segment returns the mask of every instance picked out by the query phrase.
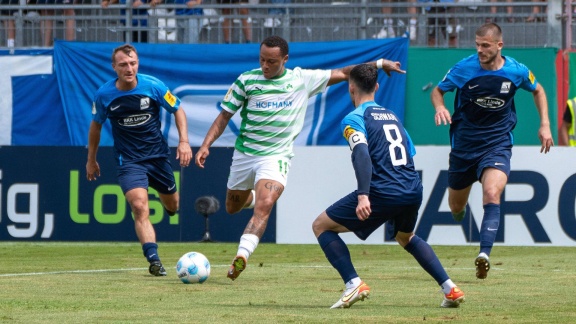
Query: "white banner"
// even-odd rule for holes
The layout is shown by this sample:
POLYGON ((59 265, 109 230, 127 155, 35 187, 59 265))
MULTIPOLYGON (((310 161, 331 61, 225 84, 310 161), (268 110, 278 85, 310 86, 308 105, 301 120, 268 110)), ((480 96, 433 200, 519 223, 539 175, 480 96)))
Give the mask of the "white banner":
MULTIPOLYGON (((502 215, 496 245, 523 246, 576 246, 576 149, 567 147, 554 147, 549 154, 540 154, 540 147, 532 146, 514 147, 511 164, 512 169, 509 181, 502 196, 501 205, 502 215)), ((317 243, 311 228, 313 220, 330 205, 356 188, 356 182, 350 159, 350 151, 346 146, 317 147, 296 147, 287 187, 277 204, 277 243, 294 244, 310 244, 317 243)), ((474 184, 470 195, 469 204, 473 222, 466 219, 461 223, 452 221, 447 202, 447 177, 449 146, 416 146, 415 166, 422 174, 424 197, 420 210, 416 233, 433 245, 478 245, 478 233, 483 215, 481 183, 474 184)), ((384 228, 380 228, 363 242, 350 233, 343 234, 346 243, 385 244, 384 228)))

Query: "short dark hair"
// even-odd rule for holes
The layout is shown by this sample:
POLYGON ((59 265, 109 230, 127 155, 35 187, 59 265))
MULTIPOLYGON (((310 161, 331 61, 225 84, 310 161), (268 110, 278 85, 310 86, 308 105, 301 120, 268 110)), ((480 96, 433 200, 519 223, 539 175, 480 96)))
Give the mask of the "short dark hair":
POLYGON ((374 91, 377 83, 378 75, 378 69, 374 66, 370 64, 364 63, 355 66, 350 72, 349 78, 349 82, 354 83, 362 92, 366 93, 370 93, 374 91))
POLYGON ((476 36, 481 37, 491 35, 493 39, 497 40, 501 40, 502 38, 502 30, 500 26, 498 24, 494 23, 486 23, 478 28, 475 33, 476 36))
POLYGON ((289 49, 288 44, 286 40, 279 36, 273 36, 267 37, 267 38, 263 40, 260 47, 264 45, 270 48, 278 47, 280 50, 282 56, 288 55, 289 51, 289 49))
POLYGON ((120 52, 120 51, 128 55, 130 52, 134 52, 137 56, 138 54, 136 48, 130 44, 126 44, 119 46, 114 49, 112 55, 112 61, 114 64, 115 60, 115 57, 116 53, 120 52))

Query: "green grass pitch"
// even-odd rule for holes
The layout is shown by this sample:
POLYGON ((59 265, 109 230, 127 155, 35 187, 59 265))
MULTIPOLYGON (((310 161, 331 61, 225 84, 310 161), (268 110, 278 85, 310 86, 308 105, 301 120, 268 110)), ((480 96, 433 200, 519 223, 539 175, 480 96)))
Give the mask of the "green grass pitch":
POLYGON ((328 309, 339 297, 344 286, 336 271, 331 267, 317 245, 289 245, 261 244, 249 260, 247 268, 234 283, 225 276, 237 248, 237 243, 159 243, 159 253, 168 272, 168 277, 153 277, 148 274, 146 261, 138 243, 64 243, 0 242, 0 322, 19 323, 149 323, 153 322, 214 323, 402 323, 425 322, 482 323, 568 323, 576 320, 576 249, 567 247, 494 247, 491 258, 492 267, 486 280, 475 279, 474 259, 478 250, 477 246, 433 246, 451 277, 466 294, 466 301, 459 309, 444 309, 439 307, 442 297, 438 286, 410 255, 397 245, 350 245, 350 251, 358 273, 372 289, 370 298, 347 309, 328 309), (203 284, 185 285, 176 276, 175 265, 180 255, 190 251, 197 251, 206 255, 212 264, 211 277, 203 284))

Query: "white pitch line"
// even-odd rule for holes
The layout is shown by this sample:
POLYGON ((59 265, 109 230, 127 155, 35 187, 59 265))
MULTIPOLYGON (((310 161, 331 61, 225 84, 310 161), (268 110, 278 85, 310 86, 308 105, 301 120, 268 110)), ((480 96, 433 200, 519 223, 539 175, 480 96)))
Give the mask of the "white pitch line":
MULTIPOLYGON (((44 275, 67 274, 74 274, 97 273, 117 272, 128 271, 139 271, 148 270, 148 268, 120 268, 118 269, 102 269, 80 270, 75 270, 42 272, 20 273, 0 274, 0 277, 14 277, 35 276, 44 275)), ((326 268, 333 268, 329 265, 305 265, 287 266, 283 265, 282 267, 287 268, 317 268, 321 269, 326 268)), ((419 267, 413 266, 415 267, 398 267, 394 269, 400 268, 405 270, 422 269, 419 267)), ((476 268, 446 268, 446 270, 470 270, 476 268)), ((227 263, 226 265, 211 265, 212 268, 228 267, 227 263)), ((492 267, 491 270, 495 270, 500 271, 505 269, 502 268, 498 268, 492 267)), ((357 266, 357 268, 364 268, 361 266, 357 266)))
POLYGON ((89 270, 77 270, 61 271, 41 272, 23 273, 1 274, 0 273, 0 277, 6 277, 29 276, 43 275, 60 274, 83 273, 96 273, 109 272, 132 271, 136 271, 147 270, 147 268, 121 268, 119 269, 105 269, 95 270, 97 269, 89 270))

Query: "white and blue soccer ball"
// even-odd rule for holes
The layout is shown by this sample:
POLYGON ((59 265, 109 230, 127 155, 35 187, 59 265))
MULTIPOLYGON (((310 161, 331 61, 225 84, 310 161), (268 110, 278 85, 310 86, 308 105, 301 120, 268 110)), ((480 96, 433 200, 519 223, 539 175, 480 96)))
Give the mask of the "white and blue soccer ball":
POLYGON ((176 266, 176 270, 178 277, 182 282, 186 284, 201 283, 205 282, 210 276, 210 264, 208 259, 202 253, 196 252, 188 252, 181 257, 178 261, 176 266))

